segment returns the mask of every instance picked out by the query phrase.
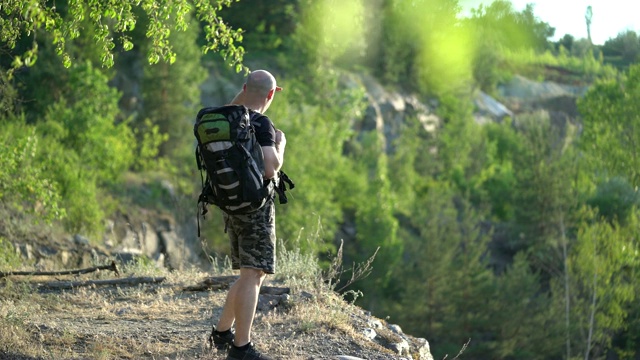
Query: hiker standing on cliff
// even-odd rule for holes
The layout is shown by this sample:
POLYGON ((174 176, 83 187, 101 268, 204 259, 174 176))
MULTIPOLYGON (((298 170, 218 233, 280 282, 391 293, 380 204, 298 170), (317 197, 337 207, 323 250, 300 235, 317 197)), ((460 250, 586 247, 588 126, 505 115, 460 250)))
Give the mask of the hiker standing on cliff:
MULTIPOLYGON (((248 214, 234 215, 224 214, 224 220, 227 225, 231 246, 232 268, 240 271, 240 278, 230 287, 219 322, 213 328, 209 339, 212 345, 219 349, 229 348, 227 360, 270 360, 270 358, 260 354, 254 347, 251 341, 251 331, 260 289, 267 274, 274 274, 276 265, 276 245, 274 196, 272 195, 265 205, 257 211, 248 214), (235 322, 235 335, 232 329, 235 322)), ((276 92, 283 90, 276 85, 276 79, 266 70, 257 70, 250 73, 242 89, 233 100, 232 104, 245 105, 252 113, 257 112, 259 116, 252 116, 255 120, 256 138, 262 149, 264 160, 264 181, 271 181, 277 177, 284 160, 286 141, 284 133, 276 129, 271 120, 263 115, 270 106, 276 92)))

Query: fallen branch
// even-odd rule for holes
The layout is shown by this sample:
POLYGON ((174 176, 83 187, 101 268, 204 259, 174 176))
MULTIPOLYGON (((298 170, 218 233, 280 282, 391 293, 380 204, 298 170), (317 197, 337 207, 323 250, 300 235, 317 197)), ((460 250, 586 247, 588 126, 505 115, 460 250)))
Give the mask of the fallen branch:
MULTIPOLYGON (((224 290, 229 288, 240 276, 236 276, 232 275, 230 276, 222 276, 210 277, 206 278, 198 284, 184 287, 182 291, 192 291, 199 292, 197 291, 218 290, 224 290)), ((291 289, 282 287, 262 286, 260 290, 260 294, 276 295, 289 294, 291 289)))
POLYGON ((62 281, 50 282, 42 284, 40 287, 52 289, 70 289, 79 287, 111 285, 122 285, 131 286, 150 283, 159 283, 164 281, 166 277, 130 277, 131 278, 97 280, 77 281, 62 281))
POLYGON ((264 295, 279 296, 287 294, 290 294, 290 288, 286 287, 278 287, 266 286, 262 286, 260 289, 260 294, 264 295))
POLYGON ((217 290, 222 290, 227 289, 240 277, 235 275, 228 276, 221 276, 209 277, 205 279, 198 284, 190 286, 184 287, 181 291, 194 291, 217 290))
POLYGON ((100 270, 110 270, 115 272, 116 276, 120 276, 119 272, 116 265, 115 260, 110 263, 112 264, 82 269, 69 270, 59 271, 18 271, 0 272, 0 278, 11 276, 50 276, 67 275, 84 274, 94 272, 100 270))

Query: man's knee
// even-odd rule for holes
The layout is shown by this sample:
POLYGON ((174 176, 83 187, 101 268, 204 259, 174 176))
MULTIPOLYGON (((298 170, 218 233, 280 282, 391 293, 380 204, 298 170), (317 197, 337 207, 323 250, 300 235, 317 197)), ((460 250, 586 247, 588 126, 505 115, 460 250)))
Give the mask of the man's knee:
POLYGON ((248 281, 259 283, 260 285, 265 278, 266 274, 263 270, 259 269, 251 268, 241 268, 240 271, 240 277, 245 279, 248 281))

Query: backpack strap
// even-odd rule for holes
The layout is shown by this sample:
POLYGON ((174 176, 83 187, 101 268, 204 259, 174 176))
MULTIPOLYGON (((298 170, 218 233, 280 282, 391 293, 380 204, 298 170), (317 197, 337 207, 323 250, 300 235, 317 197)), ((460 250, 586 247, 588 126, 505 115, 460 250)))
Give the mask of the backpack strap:
POLYGON ((287 189, 286 185, 289 185, 289 190, 294 189, 295 185, 291 179, 283 171, 279 171, 279 176, 278 174, 279 181, 275 187, 275 191, 277 192, 280 204, 284 204, 288 203, 288 199, 285 193, 287 189))

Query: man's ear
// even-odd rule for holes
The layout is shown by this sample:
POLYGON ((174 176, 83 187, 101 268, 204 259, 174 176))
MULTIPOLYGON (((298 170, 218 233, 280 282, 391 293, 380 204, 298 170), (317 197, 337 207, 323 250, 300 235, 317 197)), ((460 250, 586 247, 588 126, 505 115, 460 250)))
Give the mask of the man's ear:
POLYGON ((275 89, 271 89, 273 90, 270 90, 267 96, 267 100, 272 100, 275 92, 275 89))
POLYGON ((247 92, 246 91, 246 84, 247 83, 243 84, 243 91, 247 92))

